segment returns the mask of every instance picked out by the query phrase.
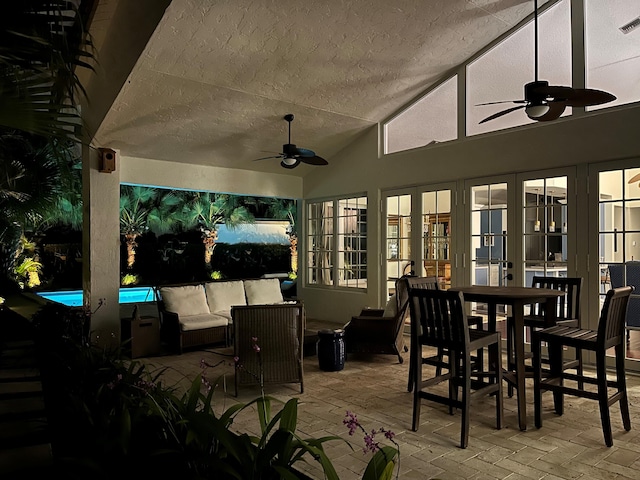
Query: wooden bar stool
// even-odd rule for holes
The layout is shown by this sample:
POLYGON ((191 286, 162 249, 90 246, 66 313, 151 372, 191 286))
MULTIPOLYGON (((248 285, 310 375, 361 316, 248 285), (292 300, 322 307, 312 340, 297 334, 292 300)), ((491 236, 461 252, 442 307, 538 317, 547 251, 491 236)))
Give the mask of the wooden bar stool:
POLYGON ((619 401, 624 427, 628 432, 631 428, 626 386, 624 349, 625 333, 625 320, 629 300, 633 287, 622 287, 608 290, 602 310, 597 331, 561 325, 550 327, 533 333, 533 342, 535 423, 539 429, 542 425, 541 403, 543 391, 549 390, 553 391, 555 412, 559 415, 563 415, 563 393, 599 401, 602 427, 606 445, 611 448, 613 442, 609 407, 619 401), (562 353, 565 346, 581 350, 589 350, 595 352, 597 377, 569 373, 563 367, 562 353), (615 351, 615 368, 616 380, 607 380, 606 361, 606 351, 612 347, 615 351), (541 342, 546 342, 548 346, 550 366, 550 373, 543 380, 542 373, 541 342), (577 389, 564 384, 564 380, 573 380, 579 382, 577 389), (583 383, 597 385, 597 392, 586 390, 583 383), (614 388, 615 392, 609 395, 609 388, 614 388))

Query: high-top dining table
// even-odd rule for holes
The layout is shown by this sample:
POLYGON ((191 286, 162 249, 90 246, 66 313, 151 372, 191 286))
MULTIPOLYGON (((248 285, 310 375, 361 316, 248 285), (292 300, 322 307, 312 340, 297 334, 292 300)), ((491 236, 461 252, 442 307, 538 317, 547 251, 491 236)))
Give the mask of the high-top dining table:
POLYGON ((503 377, 517 389, 518 416, 520 430, 526 430, 526 405, 525 382, 526 374, 525 357, 524 322, 524 306, 538 303, 545 303, 546 325, 551 326, 555 325, 557 314, 557 299, 566 293, 557 290, 542 288, 507 286, 489 286, 478 285, 474 286, 452 287, 451 290, 462 292, 466 302, 486 303, 488 307, 488 329, 494 332, 496 328, 496 321, 497 305, 507 305, 511 307, 514 326, 515 371, 505 370, 503 377))

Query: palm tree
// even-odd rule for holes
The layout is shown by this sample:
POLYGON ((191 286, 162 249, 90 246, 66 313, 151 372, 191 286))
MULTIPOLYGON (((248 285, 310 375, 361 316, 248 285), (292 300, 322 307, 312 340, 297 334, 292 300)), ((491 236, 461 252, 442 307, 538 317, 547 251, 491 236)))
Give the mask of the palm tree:
POLYGON ((121 190, 120 203, 120 232, 124 239, 127 250, 127 268, 132 269, 135 262, 135 257, 137 244, 136 239, 148 230, 149 203, 157 196, 157 190, 152 188, 137 186, 123 186, 121 190))
POLYGON ((51 144, 42 138, 19 132, 0 131, 0 210, 4 213, 0 218, 0 244, 2 248, 3 263, 2 268, 4 273, 11 276, 21 238, 29 232, 33 234, 35 226, 41 224, 46 211, 50 210, 57 200, 61 188, 60 175, 60 166, 52 155, 51 144))
POLYGON ((276 219, 289 220, 289 228, 286 230, 289 237, 291 257, 291 271, 295 274, 297 274, 298 266, 298 258, 297 245, 298 241, 295 221, 296 217, 296 200, 279 198, 269 198, 264 202, 268 205, 267 212, 270 217, 276 219))
POLYGON ((80 5, 81 1, 55 0, 22 0, 18 2, 3 2, 0 18, 0 126, 44 136, 48 139, 78 139, 77 130, 80 125, 80 114, 75 108, 77 95, 82 89, 76 71, 78 67, 92 68, 94 57, 91 51, 91 42, 85 30, 86 15, 74 5, 80 5))
POLYGON ((241 198, 233 195, 204 192, 195 192, 189 201, 185 203, 183 213, 187 229, 197 227, 200 231, 205 249, 204 258, 205 266, 208 270, 212 270, 211 261, 217 239, 217 230, 222 223, 231 228, 243 223, 253 223, 256 219, 243 204, 241 198))
POLYGON ((20 238, 27 228, 35 228, 46 223, 44 219, 57 202, 62 208, 71 208, 61 200, 56 202, 60 191, 60 162, 56 165, 54 160, 60 156, 66 156, 70 148, 67 140, 77 141, 81 115, 74 109, 77 94, 82 90, 76 74, 76 67, 91 67, 88 62, 92 62, 91 43, 86 34, 84 20, 88 15, 81 15, 74 5, 80 3, 63 0, 22 0, 18 2, 3 2, 0 18, 0 204, 3 214, 0 220, 0 242, 4 273, 12 273, 20 238))
POLYGON ((157 234, 162 234, 172 231, 176 223, 180 222, 179 217, 174 214, 182 205, 183 200, 173 192, 144 186, 123 186, 121 190, 120 205, 120 227, 127 249, 127 268, 132 269, 135 261, 137 238, 149 230, 157 234))

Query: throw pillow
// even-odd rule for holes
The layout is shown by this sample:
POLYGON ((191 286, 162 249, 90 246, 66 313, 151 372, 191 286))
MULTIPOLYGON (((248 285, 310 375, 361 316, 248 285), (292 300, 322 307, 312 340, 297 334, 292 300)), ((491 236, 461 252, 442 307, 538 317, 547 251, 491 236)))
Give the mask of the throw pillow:
POLYGON ((240 279, 236 281, 212 282, 207 282, 204 287, 210 311, 213 313, 224 311, 230 311, 232 306, 241 305, 246 305, 245 291, 243 283, 240 279))
POLYGON ((283 302, 283 299, 279 279, 272 279, 245 280, 244 285, 247 301, 247 305, 274 304, 283 302))
POLYGON ((160 293, 161 297, 164 302, 166 310, 184 316, 208 314, 210 313, 206 298, 204 289, 202 285, 187 285, 189 286, 171 287, 160 287, 160 293))
POLYGON ((393 294, 389 299, 386 305, 383 313, 383 317, 394 317, 396 316, 398 311, 397 306, 397 298, 396 294, 393 294))

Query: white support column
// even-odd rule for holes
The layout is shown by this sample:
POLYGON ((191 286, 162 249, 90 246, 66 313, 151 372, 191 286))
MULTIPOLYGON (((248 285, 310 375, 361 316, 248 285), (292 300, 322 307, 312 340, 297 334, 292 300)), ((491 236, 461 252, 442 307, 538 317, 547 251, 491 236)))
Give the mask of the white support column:
POLYGON ((114 172, 104 173, 99 171, 99 152, 94 148, 84 146, 82 154, 83 162, 83 278, 84 306, 92 311, 91 326, 91 339, 93 343, 105 347, 119 346, 120 338, 119 288, 120 280, 120 246, 119 207, 120 189, 118 152, 116 152, 116 168, 114 172))

